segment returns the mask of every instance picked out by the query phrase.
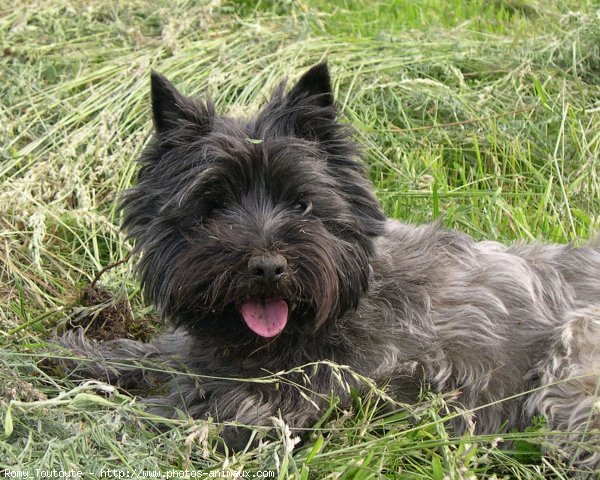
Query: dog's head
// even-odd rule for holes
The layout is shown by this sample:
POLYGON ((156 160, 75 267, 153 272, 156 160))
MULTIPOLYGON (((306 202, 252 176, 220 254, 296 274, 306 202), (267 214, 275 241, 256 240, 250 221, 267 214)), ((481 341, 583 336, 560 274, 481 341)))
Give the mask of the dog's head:
POLYGON ((283 83, 258 115, 248 121, 217 115, 210 100, 199 102, 183 96, 161 74, 151 74, 155 136, 140 158, 142 164, 137 184, 123 195, 124 228, 136 242, 136 252, 140 254, 137 266, 146 297, 155 304, 163 316, 193 332, 210 332, 234 340, 275 336, 283 332, 302 331, 312 333, 350 308, 355 308, 368 285, 369 258, 373 251, 373 238, 381 233, 385 218, 365 177, 357 146, 348 139, 352 130, 338 122, 326 63, 310 68, 288 92, 283 83))

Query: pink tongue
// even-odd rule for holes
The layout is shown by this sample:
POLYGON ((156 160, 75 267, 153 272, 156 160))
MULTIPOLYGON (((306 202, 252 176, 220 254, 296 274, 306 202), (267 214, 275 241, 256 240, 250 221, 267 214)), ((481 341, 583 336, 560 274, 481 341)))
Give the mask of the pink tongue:
POLYGON ((280 333, 284 328, 287 322, 288 316, 288 305, 284 300, 276 298, 270 298, 263 300, 248 300, 241 305, 240 311, 248 327, 257 334, 263 337, 272 337, 280 333))

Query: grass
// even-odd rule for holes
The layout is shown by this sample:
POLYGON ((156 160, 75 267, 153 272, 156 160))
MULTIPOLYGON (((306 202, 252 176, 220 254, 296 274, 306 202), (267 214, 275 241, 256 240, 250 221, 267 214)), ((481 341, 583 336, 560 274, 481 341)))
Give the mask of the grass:
MULTIPOLYGON (((163 73, 188 94, 210 93, 220 109, 238 113, 255 111, 283 76, 295 77, 306 67, 327 57, 333 72, 335 92, 345 118, 356 126, 378 195, 388 215, 411 223, 435 220, 481 239, 576 242, 589 238, 600 225, 600 6, 597 1, 486 0, 366 1, 191 1, 127 0, 122 2, 49 0, 0 6, 0 97, 0 391, 0 416, 5 433, 0 442, 0 468, 19 470, 83 470, 85 478, 97 478, 102 468, 132 473, 180 470, 275 472, 278 478, 519 478, 524 479, 565 478, 570 468, 539 456, 540 425, 520 435, 454 437, 443 422, 451 413, 442 397, 425 393, 421 405, 382 414, 382 393, 373 387, 345 411, 333 405, 303 445, 291 448, 295 434, 279 424, 279 440, 228 458, 214 448, 219 424, 183 419, 169 422, 172 428, 160 429, 131 396, 97 384, 76 385, 44 366, 45 340, 83 312, 98 314, 102 307, 83 304, 80 297, 101 268, 125 258, 131 247, 119 231, 114 198, 133 181, 136 158, 149 135, 148 74, 151 67, 163 73), (516 440, 512 449, 497 448, 511 438, 516 440)), ((153 312, 143 302, 127 261, 104 273, 100 282, 114 300, 130 307, 136 328, 144 329, 153 312)))

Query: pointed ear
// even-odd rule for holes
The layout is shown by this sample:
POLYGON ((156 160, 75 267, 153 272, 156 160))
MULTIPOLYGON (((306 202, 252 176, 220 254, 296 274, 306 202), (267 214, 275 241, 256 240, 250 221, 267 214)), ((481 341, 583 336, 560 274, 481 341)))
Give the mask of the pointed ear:
POLYGON ((286 93, 286 81, 281 82, 268 103, 256 117, 253 122, 253 126, 260 134, 256 135, 293 136, 319 142, 326 142, 335 138, 346 138, 349 133, 344 133, 347 129, 337 122, 338 111, 334 102, 329 73, 327 64, 323 62, 314 66, 304 73, 291 89, 286 93))
POLYGON ((334 102, 328 66, 326 62, 322 62, 312 67, 306 72, 301 77, 287 95, 287 101, 288 105, 294 105, 300 102, 308 100, 318 107, 325 107, 332 106, 334 102))
POLYGON ((162 136, 182 127, 199 127, 205 130, 210 122, 210 118, 214 116, 214 111, 210 102, 205 105, 200 105, 189 98, 181 94, 164 76, 152 70, 151 75, 151 96, 154 124, 157 135, 162 136))

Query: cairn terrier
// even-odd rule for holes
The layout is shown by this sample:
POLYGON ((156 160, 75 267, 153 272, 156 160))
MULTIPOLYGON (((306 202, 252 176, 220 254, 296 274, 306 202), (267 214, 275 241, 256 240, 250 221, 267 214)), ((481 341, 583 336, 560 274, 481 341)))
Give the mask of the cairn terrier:
MULTIPOLYGON (((181 414, 252 425, 269 425, 271 417, 279 416, 293 428, 311 427, 332 394, 349 403, 348 385, 342 386, 338 374, 319 361, 328 360, 384 384, 399 401, 415 403, 423 386, 438 392, 458 392, 457 404, 471 410, 476 433, 491 433, 528 427, 534 415, 546 416, 549 428, 563 431, 550 437, 555 449, 582 468, 597 469, 600 465, 600 422, 598 392, 600 376, 600 248, 592 246, 500 244, 492 241, 482 242, 436 224, 413 226, 386 218, 365 176, 360 149, 351 139, 352 128, 339 122, 326 63, 313 66, 288 90, 283 82, 255 118, 241 119, 218 115, 210 100, 195 101, 181 94, 162 75, 152 73, 151 88, 155 135, 141 156, 138 183, 123 196, 124 229, 135 242, 137 270, 146 297, 174 329, 150 344, 123 339, 98 344, 74 332, 63 337, 62 344, 94 360, 80 371, 132 389, 153 383, 165 388, 146 400, 150 409, 168 418, 181 414), (283 383, 249 383, 238 380, 292 369, 315 362, 312 368, 283 383), (124 360, 143 360, 172 366, 183 374, 152 373, 124 360)), ((249 439, 241 427, 227 426, 221 434, 228 446, 242 449, 249 439)), ((454 421, 455 434, 466 429, 466 420, 460 415, 454 421)), ((359 389, 357 377, 348 376, 345 381, 359 389)))

